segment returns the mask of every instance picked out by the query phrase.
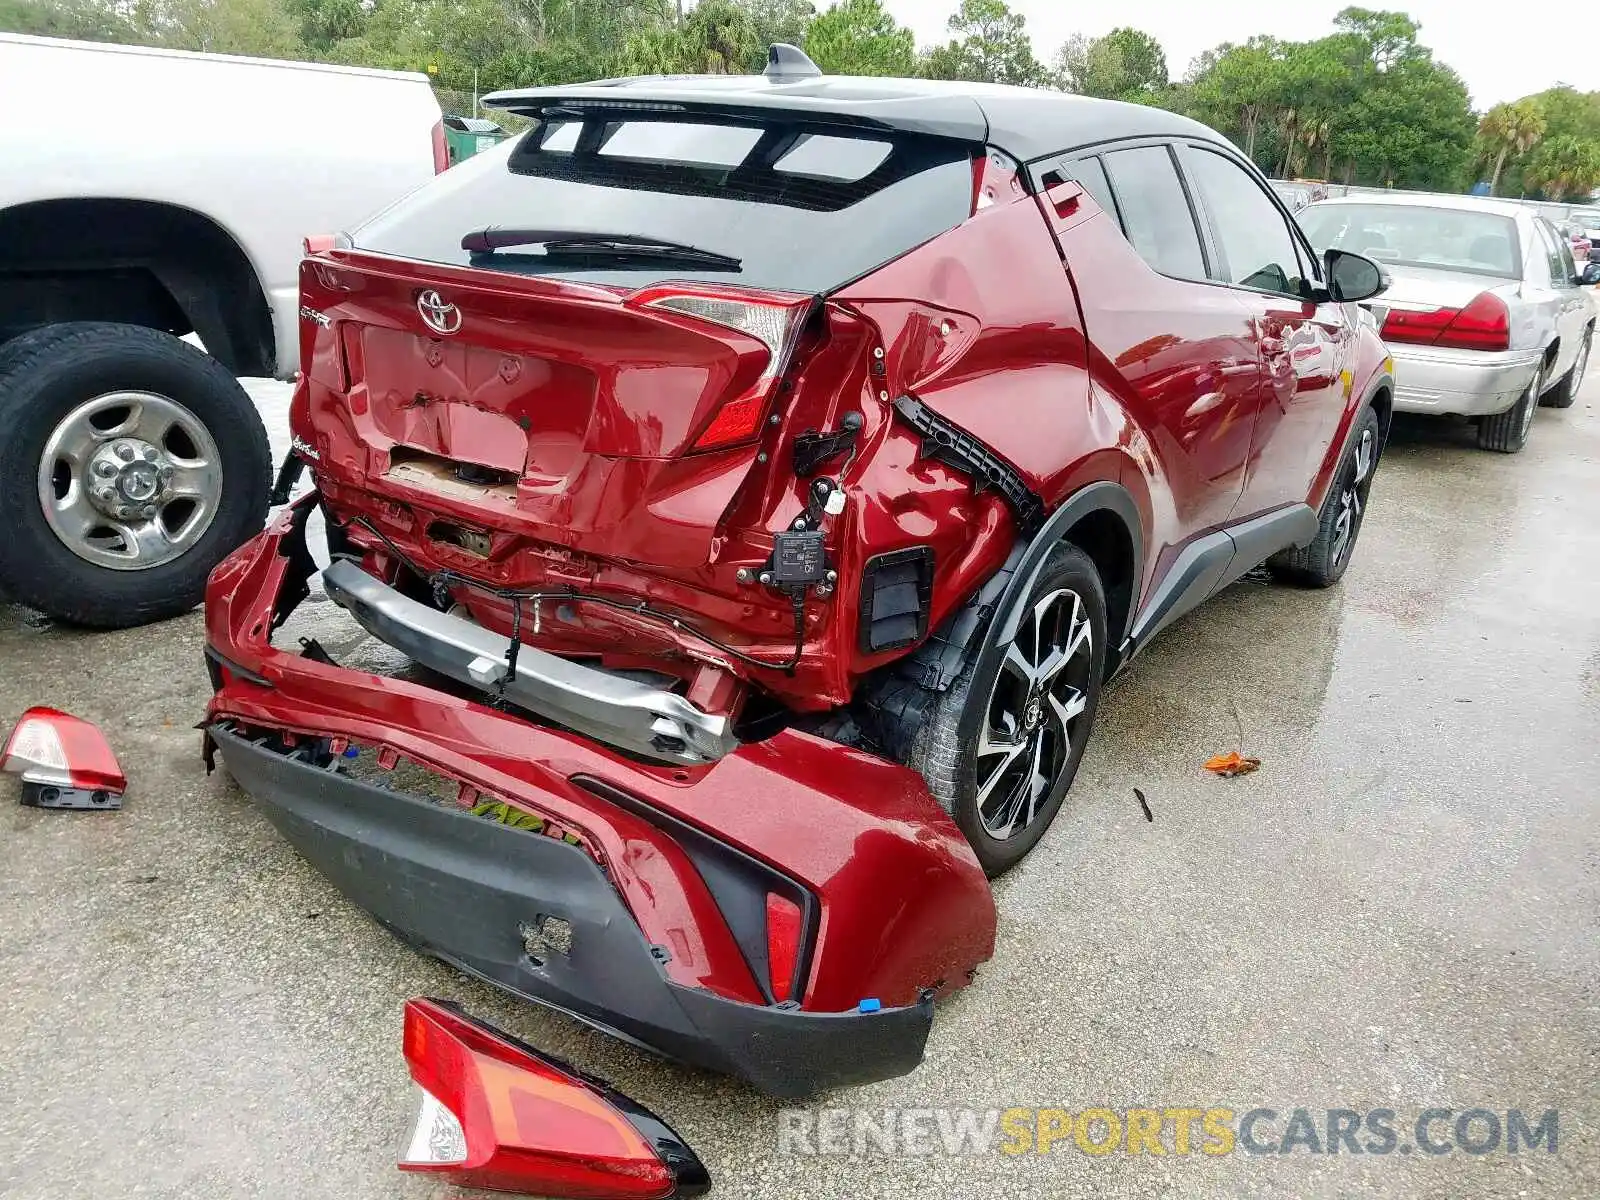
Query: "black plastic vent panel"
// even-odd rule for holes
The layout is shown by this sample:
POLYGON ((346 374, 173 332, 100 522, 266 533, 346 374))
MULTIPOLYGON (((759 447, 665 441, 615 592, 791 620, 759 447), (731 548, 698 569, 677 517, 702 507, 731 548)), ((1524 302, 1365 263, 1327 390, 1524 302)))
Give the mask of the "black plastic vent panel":
POLYGON ((876 556, 865 565, 861 586, 858 637, 861 650, 866 653, 874 653, 915 644, 927 636, 934 567, 934 553, 930 547, 914 547, 876 556))

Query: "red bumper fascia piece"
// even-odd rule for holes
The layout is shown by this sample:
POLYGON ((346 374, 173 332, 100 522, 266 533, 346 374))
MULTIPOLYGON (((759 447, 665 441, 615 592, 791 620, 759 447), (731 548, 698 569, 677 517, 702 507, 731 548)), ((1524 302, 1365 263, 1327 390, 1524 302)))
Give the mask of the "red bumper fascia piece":
MULTIPOLYGON (((572 833, 598 865, 673 987, 772 1013, 779 1011, 749 950, 751 939, 707 883, 705 864, 685 843, 702 838, 790 879, 812 898, 800 1011, 848 1018, 924 1005, 930 996, 961 986, 992 953, 995 929, 993 894, 964 839, 915 772, 794 730, 747 745, 706 768, 638 764, 585 739, 426 686, 331 665, 271 646, 271 631, 305 594, 306 581, 316 570, 303 541, 314 495, 279 514, 265 532, 233 554, 213 574, 206 599, 207 651, 218 687, 207 714, 213 730, 265 731, 307 739, 343 739, 406 757, 572 833)), ((584 1018, 649 1044, 650 1038, 590 1011, 584 1018)), ((305 792, 272 765, 274 790, 305 792)), ((449 958, 448 947, 423 947, 449 958)))

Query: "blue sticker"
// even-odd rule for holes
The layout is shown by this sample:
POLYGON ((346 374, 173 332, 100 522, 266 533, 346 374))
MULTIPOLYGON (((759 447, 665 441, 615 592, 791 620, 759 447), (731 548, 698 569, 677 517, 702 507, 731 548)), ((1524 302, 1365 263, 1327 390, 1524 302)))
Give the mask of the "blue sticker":
POLYGON ((881 1010, 882 1005, 880 1000, 876 998, 867 998, 860 1001, 858 1007, 859 1013, 875 1013, 881 1010))

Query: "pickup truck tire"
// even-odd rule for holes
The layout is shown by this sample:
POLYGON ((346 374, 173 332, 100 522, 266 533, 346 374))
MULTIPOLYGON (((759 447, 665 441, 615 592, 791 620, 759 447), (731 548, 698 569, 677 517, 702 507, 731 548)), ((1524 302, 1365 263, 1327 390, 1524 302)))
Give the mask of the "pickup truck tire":
POLYGON ((169 334, 134 325, 74 321, 34 329, 0 347, 0 505, 9 526, 0 541, 0 585, 17 600, 65 622, 100 628, 131 627, 185 613, 202 601, 207 576, 222 558, 264 527, 272 464, 265 429, 251 399, 221 363, 169 334))

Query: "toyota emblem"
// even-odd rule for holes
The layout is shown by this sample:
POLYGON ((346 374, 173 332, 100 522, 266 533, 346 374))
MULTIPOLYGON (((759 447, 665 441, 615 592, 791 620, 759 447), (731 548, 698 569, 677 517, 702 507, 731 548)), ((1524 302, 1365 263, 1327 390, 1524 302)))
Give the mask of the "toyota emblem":
POLYGON ((462 323, 462 315, 458 307, 444 298, 437 290, 428 289, 419 293, 416 302, 417 308, 425 324, 436 333, 447 335, 458 331, 462 323))

